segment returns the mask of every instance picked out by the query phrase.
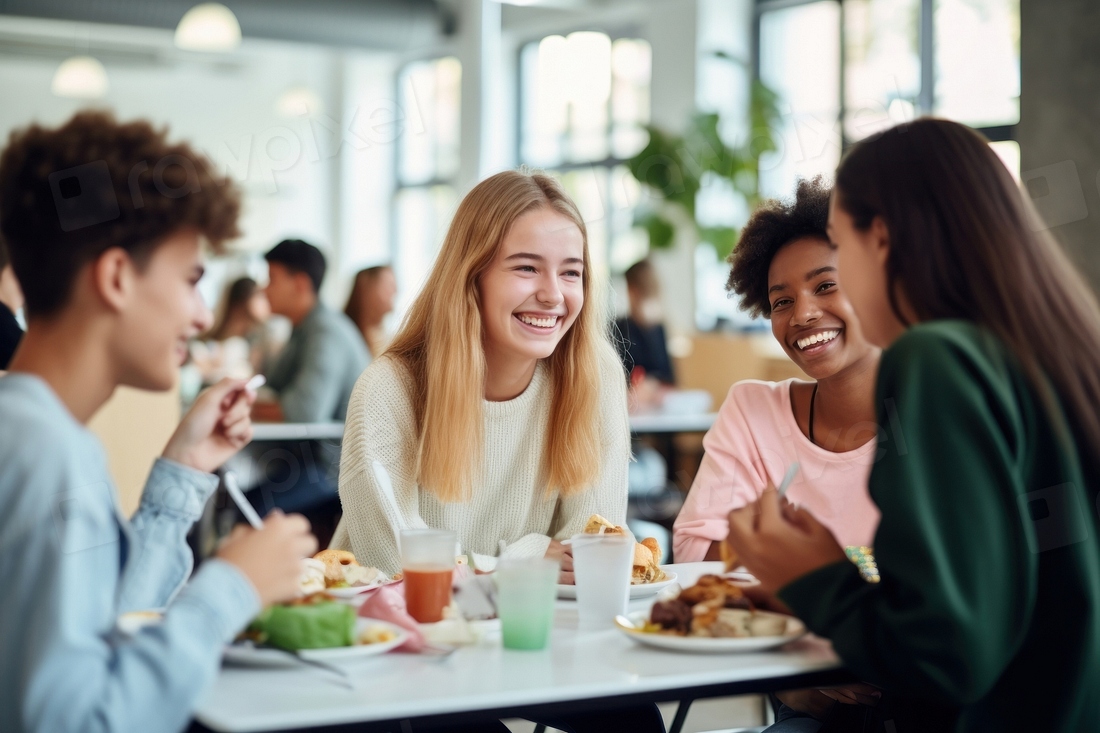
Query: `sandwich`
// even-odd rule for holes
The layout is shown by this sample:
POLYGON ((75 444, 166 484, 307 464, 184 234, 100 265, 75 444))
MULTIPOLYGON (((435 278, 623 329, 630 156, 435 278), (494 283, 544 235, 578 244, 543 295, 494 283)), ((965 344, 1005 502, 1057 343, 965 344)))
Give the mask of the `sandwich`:
MULTIPOLYGON (((655 538, 646 538, 640 543, 635 543, 631 584, 635 585, 659 582, 665 580, 667 576, 660 568, 661 552, 660 546, 655 538)), ((584 534, 613 534, 624 535, 628 533, 621 525, 616 525, 600 515, 594 514, 589 519, 584 529, 584 534)))
POLYGON ((665 580, 667 576, 660 567, 661 549, 655 538, 647 538, 635 544, 631 584, 635 585, 659 582, 665 580))
POLYGON ((605 518, 598 514, 593 514, 588 520, 584 529, 584 534, 624 534, 626 533, 623 527, 619 525, 615 525, 605 518))
POLYGON ((381 573, 377 568, 360 566, 353 553, 348 551, 328 549, 317 553, 312 560, 321 564, 315 566, 312 562, 306 570, 319 567, 323 572, 324 585, 325 589, 336 588, 360 587, 371 584, 381 577, 381 573))

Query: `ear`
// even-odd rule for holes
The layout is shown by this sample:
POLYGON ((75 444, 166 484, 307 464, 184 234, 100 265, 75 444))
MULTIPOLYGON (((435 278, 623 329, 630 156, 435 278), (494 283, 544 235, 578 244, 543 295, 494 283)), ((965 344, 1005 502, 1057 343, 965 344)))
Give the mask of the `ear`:
POLYGON ((91 277, 94 291, 109 309, 118 312, 125 308, 134 289, 136 271, 133 261, 121 247, 111 247, 91 263, 91 277))
MULTIPOLYGON (((296 289, 300 295, 311 295, 315 294, 313 285, 311 278, 304 272, 298 272, 294 274, 294 278, 296 289)), ((319 298, 319 293, 316 294, 319 298)))
POLYGON ((876 216, 872 221, 868 232, 872 246, 873 251, 879 264, 884 267, 888 259, 890 252, 890 238, 888 229, 885 222, 881 216, 876 216))

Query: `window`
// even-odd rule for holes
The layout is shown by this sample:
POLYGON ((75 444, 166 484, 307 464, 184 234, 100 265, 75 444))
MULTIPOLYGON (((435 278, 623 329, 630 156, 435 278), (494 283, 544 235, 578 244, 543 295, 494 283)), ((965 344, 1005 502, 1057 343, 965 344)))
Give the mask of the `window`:
POLYGON ((454 180, 459 170, 459 129, 461 66, 456 58, 446 57, 412 63, 404 67, 398 77, 399 104, 404 116, 404 126, 396 147, 396 188, 394 202, 394 265, 399 287, 397 311, 402 313, 415 297, 429 271, 458 202, 454 180))
POLYGON ((760 18, 759 71, 761 80, 781 97, 782 125, 777 131, 778 149, 761 160, 760 189, 763 196, 790 196, 797 176, 808 177, 835 169, 842 151, 837 127, 840 114, 840 7, 834 0, 823 0, 764 13, 760 18))
POLYGON ((842 149, 852 142, 920 114, 936 114, 973 126, 995 142, 994 148, 1015 176, 1019 175, 1019 149, 1013 140, 1019 117, 1020 73, 1018 0, 758 0, 758 75, 781 96, 784 108, 781 149, 762 163, 761 186, 763 195, 791 196, 797 176, 833 173, 842 149))
POLYGON ((1019 34, 1019 0, 935 0, 934 9, 935 62, 934 113, 978 128, 1017 124, 1019 119, 1020 71, 1019 34))
POLYGON ((846 139, 857 140, 891 126, 898 120, 912 119, 920 101, 921 86, 920 29, 920 0, 848 0, 844 5, 845 113, 844 128, 846 139))
POLYGON ((644 233, 632 226, 633 210, 640 196, 640 188, 625 166, 625 161, 642 149, 648 140, 643 126, 649 121, 650 47, 645 40, 615 38, 603 33, 584 31, 563 36, 555 35, 524 45, 520 55, 520 117, 519 162, 555 173, 578 206, 587 225, 593 267, 598 273, 619 272, 646 255, 648 244, 644 233))

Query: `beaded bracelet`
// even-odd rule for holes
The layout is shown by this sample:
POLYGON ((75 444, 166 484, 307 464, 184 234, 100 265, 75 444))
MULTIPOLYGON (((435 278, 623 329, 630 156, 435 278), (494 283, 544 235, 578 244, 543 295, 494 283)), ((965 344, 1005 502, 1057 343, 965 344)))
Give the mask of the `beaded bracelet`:
POLYGON ((846 546, 845 552, 849 560, 856 565, 862 578, 869 583, 877 583, 881 580, 878 570, 876 561, 873 552, 873 548, 866 546, 846 546))

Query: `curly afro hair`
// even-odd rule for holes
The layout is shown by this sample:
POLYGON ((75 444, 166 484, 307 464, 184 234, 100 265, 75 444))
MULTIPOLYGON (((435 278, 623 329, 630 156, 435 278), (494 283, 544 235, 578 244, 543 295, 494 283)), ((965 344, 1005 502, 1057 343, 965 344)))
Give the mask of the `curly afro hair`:
POLYGON ((726 288, 728 292, 735 293, 741 297, 740 307, 754 316, 770 317, 771 306, 768 296, 768 272, 772 261, 777 252, 786 245, 800 238, 813 237, 828 241, 826 229, 831 188, 820 175, 811 180, 799 179, 793 203, 770 199, 759 206, 741 232, 738 244, 727 260, 732 265, 726 288))
POLYGON ((27 317, 50 316, 66 304, 79 270, 112 246, 125 249, 142 267, 165 238, 187 228, 202 234, 215 250, 240 234, 237 224, 241 191, 204 155, 185 142, 169 142, 166 129, 157 129, 145 119, 119 123, 109 112, 83 110, 55 129, 36 124, 12 132, 0 159, 0 231, 24 294, 27 317))

